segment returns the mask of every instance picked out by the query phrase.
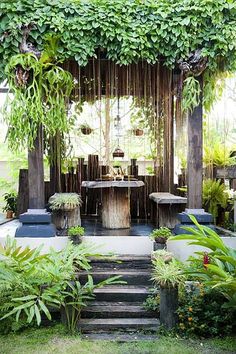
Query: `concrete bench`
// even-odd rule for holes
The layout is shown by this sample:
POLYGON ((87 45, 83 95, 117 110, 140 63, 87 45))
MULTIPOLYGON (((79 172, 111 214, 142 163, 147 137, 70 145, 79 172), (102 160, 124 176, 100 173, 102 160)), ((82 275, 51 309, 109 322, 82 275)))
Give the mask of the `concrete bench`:
POLYGON ((187 198, 179 196, 174 195, 170 193, 164 192, 155 192, 157 193, 152 193, 148 196, 153 202, 152 208, 153 208, 152 214, 153 216, 153 220, 158 227, 166 226, 166 227, 173 229, 179 222, 177 218, 177 214, 185 210, 187 202, 187 198))

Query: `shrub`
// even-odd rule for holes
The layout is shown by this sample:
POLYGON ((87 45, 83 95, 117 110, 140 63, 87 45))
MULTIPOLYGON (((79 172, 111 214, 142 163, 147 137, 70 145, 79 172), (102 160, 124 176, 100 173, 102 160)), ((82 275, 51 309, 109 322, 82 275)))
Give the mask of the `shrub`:
POLYGON ((220 336, 232 334, 236 324, 235 313, 228 309, 224 308, 224 296, 217 291, 209 289, 208 287, 204 287, 200 282, 198 285, 184 290, 181 294, 179 301, 179 307, 177 311, 179 321, 178 328, 178 332, 186 336, 194 335, 206 337, 211 336, 220 336))

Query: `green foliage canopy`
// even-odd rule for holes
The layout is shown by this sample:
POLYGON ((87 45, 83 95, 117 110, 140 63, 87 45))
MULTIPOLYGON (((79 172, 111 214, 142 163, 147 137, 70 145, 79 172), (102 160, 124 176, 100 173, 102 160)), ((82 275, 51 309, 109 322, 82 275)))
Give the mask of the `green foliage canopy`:
POLYGON ((0 6, 0 81, 5 77, 4 68, 14 54, 19 53, 19 46, 22 36, 21 26, 31 23, 35 25, 28 40, 37 45, 38 50, 44 50, 45 36, 50 33, 58 34, 59 44, 57 51, 58 60, 64 61, 70 58, 74 59, 81 65, 86 65, 89 58, 96 57, 96 51, 99 47, 106 52, 107 57, 113 60, 117 63, 126 65, 142 59, 154 64, 161 58, 168 67, 173 68, 180 58, 187 58, 190 53, 198 48, 202 49, 202 55, 208 56, 208 67, 213 70, 223 63, 223 70, 234 70, 236 66, 236 2, 232 0, 219 0, 215 1, 207 0, 158 0, 118 0, 114 1, 104 0, 79 1, 65 0, 2 0, 0 6))

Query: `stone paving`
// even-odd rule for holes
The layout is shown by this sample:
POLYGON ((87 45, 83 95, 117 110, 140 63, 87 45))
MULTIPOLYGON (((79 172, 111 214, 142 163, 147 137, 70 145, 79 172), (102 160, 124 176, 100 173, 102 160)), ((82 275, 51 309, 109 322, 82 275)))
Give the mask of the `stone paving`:
POLYGON ((15 235, 15 231, 16 229, 20 224, 19 220, 17 219, 10 221, 0 225, 0 237, 13 236, 15 235))

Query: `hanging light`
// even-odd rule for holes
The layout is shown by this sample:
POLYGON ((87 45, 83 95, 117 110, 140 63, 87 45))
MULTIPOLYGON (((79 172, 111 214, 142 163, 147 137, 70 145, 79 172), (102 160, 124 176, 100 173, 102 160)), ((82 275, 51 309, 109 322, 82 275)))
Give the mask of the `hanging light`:
POLYGON ((113 158, 119 157, 123 158, 124 157, 124 153, 122 149, 119 147, 115 148, 115 149, 112 155, 113 155, 113 158))
POLYGON ((121 118, 119 113, 120 109, 119 100, 119 95, 117 95, 117 115, 114 120, 114 126, 117 132, 116 134, 117 138, 117 146, 114 151, 112 155, 113 155, 113 158, 122 158, 124 157, 124 153, 122 149, 119 146, 119 138, 122 136, 121 131, 121 118))

